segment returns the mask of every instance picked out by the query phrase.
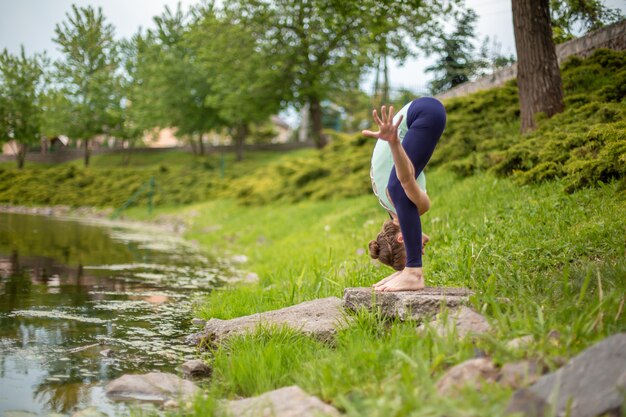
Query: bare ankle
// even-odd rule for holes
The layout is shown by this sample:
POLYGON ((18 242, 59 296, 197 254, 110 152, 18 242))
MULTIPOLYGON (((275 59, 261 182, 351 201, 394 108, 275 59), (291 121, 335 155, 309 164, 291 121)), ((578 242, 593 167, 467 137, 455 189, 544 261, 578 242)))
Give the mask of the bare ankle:
POLYGON ((404 272, 413 276, 419 277, 423 277, 423 271, 422 267, 405 267, 404 272))

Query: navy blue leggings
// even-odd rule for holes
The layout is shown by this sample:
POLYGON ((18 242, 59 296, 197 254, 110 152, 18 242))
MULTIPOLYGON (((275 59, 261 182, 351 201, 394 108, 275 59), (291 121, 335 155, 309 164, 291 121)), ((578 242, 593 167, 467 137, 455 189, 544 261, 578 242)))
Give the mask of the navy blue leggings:
MULTIPOLYGON (((414 167, 416 177, 420 174, 430 159, 437 143, 445 127, 446 119, 446 112, 441 102, 431 97, 423 97, 415 100, 411 103, 406 116, 408 130, 402 141, 402 145, 414 167)), ((396 210, 404 240, 407 267, 422 267, 422 233, 420 216, 417 207, 407 196, 397 176, 395 169, 392 169, 388 185, 388 191, 396 210)))

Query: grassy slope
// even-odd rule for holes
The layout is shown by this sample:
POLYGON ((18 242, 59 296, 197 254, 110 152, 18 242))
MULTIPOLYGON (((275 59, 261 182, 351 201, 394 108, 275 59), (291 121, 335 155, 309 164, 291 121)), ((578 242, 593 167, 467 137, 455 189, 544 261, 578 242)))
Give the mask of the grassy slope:
POLYGON ((508 82, 505 86, 446 101, 448 124, 437 151, 433 156, 432 165, 443 165, 464 176, 489 169, 501 175, 508 176, 512 174, 521 183, 535 183, 554 178, 563 178, 564 188, 569 191, 626 176, 626 52, 600 49, 587 59, 572 57, 561 68, 566 109, 548 120, 543 114, 537 115, 538 130, 525 135, 519 135, 519 107, 515 80, 508 82))
MULTIPOLYGON (((622 313, 626 293, 625 218, 614 215, 626 210, 626 197, 610 185, 565 195, 557 180, 538 186, 522 186, 483 173, 460 181, 447 171, 438 170, 429 175, 429 189, 435 204, 424 220, 424 227, 433 239, 424 258, 428 284, 467 286, 478 292, 472 303, 493 323, 495 334, 479 340, 476 345, 500 363, 526 356, 550 361, 557 356, 569 357, 607 335, 626 330, 626 313, 622 313), (527 352, 506 351, 504 341, 531 333, 537 340, 527 352), (563 335, 557 344, 547 340, 547 333, 554 328, 563 335), (499 296, 511 299, 509 304, 497 300, 499 296)), ((435 336, 417 337, 413 323, 383 323, 371 314, 359 314, 356 325, 341 333, 334 348, 288 332, 265 332, 234 340, 211 354, 215 371, 211 392, 214 398, 257 394, 270 389, 295 383, 353 415, 496 415, 507 403, 510 391, 496 386, 480 393, 469 390, 449 399, 436 396, 433 384, 447 367, 475 355, 471 341, 443 340, 435 336)), ((260 275, 260 283, 219 289, 198 305, 198 314, 204 317, 228 318, 287 306, 305 300, 332 295, 340 296, 345 286, 367 286, 391 272, 372 263, 361 250, 375 234, 385 217, 372 196, 335 201, 243 207, 225 199, 194 206, 193 226, 189 236, 209 249, 249 255, 247 267, 260 275)))

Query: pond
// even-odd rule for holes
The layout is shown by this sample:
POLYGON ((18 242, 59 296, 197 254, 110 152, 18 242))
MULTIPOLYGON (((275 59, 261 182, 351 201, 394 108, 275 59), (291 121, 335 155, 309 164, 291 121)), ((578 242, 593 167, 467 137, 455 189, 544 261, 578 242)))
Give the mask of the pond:
POLYGON ((229 275, 229 267, 203 256, 189 243, 159 231, 89 223, 82 221, 56 219, 51 217, 0 213, 0 417, 17 417, 70 415, 77 410, 92 406, 111 416, 129 414, 128 405, 107 400, 104 394, 106 382, 123 374, 156 371, 175 372, 184 360, 195 356, 195 348, 185 345, 183 337, 198 329, 191 329, 191 308, 194 297, 212 289, 229 275), (112 350, 112 357, 105 356, 107 348, 112 350))

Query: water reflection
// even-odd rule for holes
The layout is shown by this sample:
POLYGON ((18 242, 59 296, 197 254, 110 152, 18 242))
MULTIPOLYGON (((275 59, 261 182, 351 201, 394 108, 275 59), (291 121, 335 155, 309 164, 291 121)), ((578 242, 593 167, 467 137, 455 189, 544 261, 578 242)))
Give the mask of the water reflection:
POLYGON ((102 387, 106 381, 128 372, 171 371, 185 358, 195 353, 180 340, 190 332, 188 328, 191 301, 195 293, 206 291, 219 283, 221 277, 228 274, 227 268, 204 258, 183 243, 156 235, 94 226, 42 217, 0 213, 0 414, 15 415, 15 410, 44 415, 54 412, 66 414, 92 404, 110 415, 126 414, 125 405, 111 403, 104 398, 102 387), (105 357, 99 353, 105 349, 113 349, 114 357, 105 357), (168 248, 165 253, 155 248, 168 248))

